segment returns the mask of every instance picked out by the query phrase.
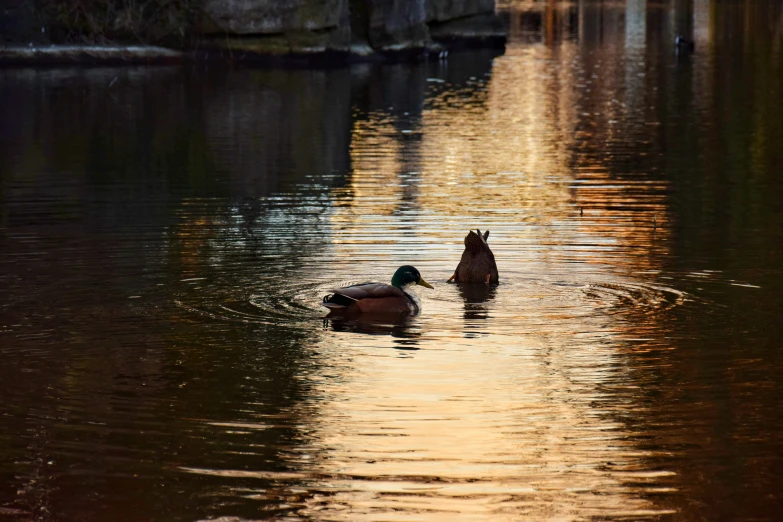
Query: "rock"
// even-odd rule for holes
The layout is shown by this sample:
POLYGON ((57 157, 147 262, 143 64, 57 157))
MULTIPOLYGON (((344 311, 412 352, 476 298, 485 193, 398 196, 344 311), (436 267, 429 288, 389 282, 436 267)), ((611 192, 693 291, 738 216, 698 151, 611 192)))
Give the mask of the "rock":
MULTIPOLYGON (((488 42, 505 41, 503 24, 494 12, 495 0, 200 0, 200 14, 194 24, 189 23, 181 29, 182 36, 197 42, 190 55, 196 59, 267 60, 277 64, 289 58, 313 63, 317 55, 329 55, 338 61, 353 60, 369 60, 388 55, 417 56, 423 53, 434 55, 446 51, 445 47, 460 47, 467 41, 484 45, 488 42)), ((48 38, 50 27, 38 20, 55 17, 50 11, 37 12, 30 0, 6 0, 0 8, 0 39, 18 46, 30 44, 31 49, 48 38)), ((186 48, 183 43, 169 39, 162 43, 186 48)), ((52 56, 35 54, 24 59, 48 59, 52 56)), ((132 41, 140 37, 134 32, 125 40, 132 41)), ((96 34, 84 34, 85 42, 96 34)), ((105 34, 93 28, 97 35, 105 34)), ((56 34, 58 27, 51 26, 56 34)))
POLYGON ((452 47, 468 47, 472 46, 493 47, 504 47, 507 37, 505 28, 501 19, 496 14, 483 14, 446 22, 431 24, 430 29, 431 35, 434 41, 452 47))
POLYGON ((220 50, 223 54, 236 59, 250 59, 254 57, 279 57, 289 55, 314 55, 333 51, 348 52, 350 48, 350 32, 346 27, 333 31, 320 33, 305 31, 290 32, 282 34, 238 38, 229 36, 221 38, 217 38, 204 43, 204 47, 220 50))
POLYGON ((304 55, 314 55, 332 51, 349 52, 351 43, 349 0, 206 0, 203 8, 204 16, 199 25, 199 31, 203 34, 216 36, 202 43, 204 47, 223 51, 232 57, 304 55))
POLYGON ((426 23, 426 11, 425 0, 365 0, 368 4, 368 36, 371 46, 375 49, 381 51, 391 51, 420 48, 425 48, 430 41, 429 29, 426 23))
POLYGON ((495 0, 205 0, 203 7, 204 16, 198 31, 215 38, 204 42, 205 46, 228 52, 233 57, 258 56, 313 55, 333 51, 349 53, 356 58, 367 58, 376 53, 423 50, 432 48, 433 40, 429 30, 435 31, 435 39, 447 43, 461 39, 484 41, 495 38, 506 38, 501 21, 494 13, 495 0))
POLYGON ((495 10, 495 0, 427 0, 426 18, 427 22, 441 22, 453 20, 479 14, 494 14, 495 10))
POLYGON ((348 0, 205 0, 202 10, 205 17, 201 27, 204 32, 222 32, 238 35, 282 34, 292 31, 316 31, 336 28, 341 25, 347 25, 349 13, 348 0))
POLYGON ((79 64, 120 64, 143 63, 176 63, 184 60, 181 52, 163 47, 151 46, 126 46, 104 45, 100 46, 80 45, 52 45, 50 46, 11 46, 0 48, 0 63, 27 64, 66 64, 70 65, 79 64))

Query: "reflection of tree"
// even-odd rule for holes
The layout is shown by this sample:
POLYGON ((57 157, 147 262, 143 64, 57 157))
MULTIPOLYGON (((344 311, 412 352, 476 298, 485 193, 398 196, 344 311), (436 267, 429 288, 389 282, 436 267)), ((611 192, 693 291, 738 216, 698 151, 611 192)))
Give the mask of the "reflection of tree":
MULTIPOLYGON (((628 6, 547 3, 539 22, 529 23, 545 45, 511 48, 502 60, 479 54, 451 57, 448 63, 371 67, 350 71, 221 71, 202 76, 180 70, 6 71, 0 79, 5 100, 2 130, 0 264, 4 324, 0 381, 4 383, 0 470, 13 486, 0 491, 0 504, 20 506, 45 518, 43 507, 65 518, 119 519, 117 510, 143 519, 173 512, 192 519, 225 513, 257 519, 259 507, 289 513, 297 503, 329 504, 312 492, 350 477, 346 468, 377 477, 377 462, 352 461, 365 439, 368 411, 388 420, 389 396, 400 413, 417 397, 423 416, 396 417, 418 451, 432 440, 430 420, 445 413, 450 440, 436 457, 485 459, 502 447, 520 457, 510 482, 543 465, 542 484, 557 476, 556 487, 536 497, 538 505, 604 509, 658 506, 677 508, 685 519, 766 515, 774 511, 781 420, 780 371, 775 359, 781 335, 780 172, 783 137, 780 8, 749 2, 718 4, 693 19, 698 53, 680 61, 669 52, 676 16, 656 6, 635 22, 633 46, 622 46, 628 6), (490 286, 462 292, 454 312, 464 326, 490 324, 497 310, 513 326, 505 342, 515 349, 521 323, 527 330, 514 389, 525 393, 507 397, 487 360, 458 332, 442 367, 427 365, 427 350, 414 352, 420 375, 388 363, 371 350, 361 361, 334 338, 395 340, 398 347, 423 346, 426 335, 415 324, 330 323, 330 330, 297 323, 295 301, 316 289, 295 282, 322 254, 342 249, 352 267, 358 247, 333 240, 340 225, 366 231, 364 219, 407 211, 428 212, 431 238, 450 237, 440 218, 482 216, 504 207, 517 210, 519 219, 547 226, 529 237, 551 240, 529 256, 562 256, 553 266, 603 265, 626 278, 719 269, 723 277, 701 273, 682 290, 713 301, 660 308, 627 306, 611 316, 581 304, 563 303, 532 283, 512 299, 490 286), (519 434, 492 429, 461 439, 466 419, 502 410, 493 404, 429 400, 462 391, 491 390, 518 419, 519 434), (574 483, 565 466, 585 470, 592 499, 559 495, 574 483), (718 287, 739 276, 761 288, 718 287), (257 294, 269 309, 252 308, 248 295, 257 294), (530 412, 537 413, 540 432, 530 435, 530 412), (578 30, 581 43, 557 40, 578 30), (518 447, 521 433, 537 444, 518 447), (307 477, 302 468, 326 473, 307 477)), ((361 502, 379 490, 367 480, 358 489, 336 492, 346 503, 361 502)), ((412 464, 405 456, 384 469, 406 480, 412 464)), ((508 501, 509 511, 530 508, 529 492, 508 501)), ((526 222, 503 231, 511 241, 524 240, 526 222)), ((470 478, 453 491, 461 495, 473 485, 470 478)), ((374 245, 389 238, 363 236, 374 245)))
POLYGON ((661 353, 661 365, 671 369, 660 376, 659 395, 648 400, 674 406, 676 414, 697 413, 686 438, 666 432, 665 444, 681 447, 684 462, 711 462, 698 469, 683 465, 680 471, 694 498, 709 499, 710 509, 701 508, 695 503, 685 506, 686 518, 711 517, 720 512, 723 518, 766 517, 780 508, 769 494, 776 466, 775 459, 759 458, 761 441, 776 441, 782 428, 779 390, 763 384, 771 379, 781 382, 780 370, 769 358, 777 351, 782 332, 776 313, 783 305, 779 268, 782 264, 783 224, 779 173, 783 160, 783 106, 780 102, 783 89, 783 62, 773 49, 781 44, 781 6, 756 2, 724 3, 711 2, 707 29, 700 32, 708 36, 690 62, 678 63, 659 98, 669 100, 668 107, 660 108, 661 141, 666 144, 664 170, 670 172, 675 195, 669 204, 676 219, 672 243, 673 256, 666 262, 666 270, 677 273, 701 272, 688 289, 697 295, 709 295, 729 308, 694 314, 677 310, 672 327, 678 351, 661 353), (729 286, 725 279, 736 279, 761 287, 756 289, 729 286), (702 479, 705 467, 715 478, 707 483, 702 479), (705 277, 704 269, 720 276, 705 277))
MULTIPOLYGON (((285 468, 278 454, 301 435, 290 412, 301 397, 311 340, 305 330, 278 325, 239 327, 241 322, 199 321, 173 304, 177 298, 208 313, 225 304, 247 299, 250 290, 266 292, 273 303, 289 304, 293 297, 284 278, 301 267, 300 257, 321 251, 330 238, 323 224, 323 192, 340 183, 348 167, 350 132, 350 78, 346 71, 223 71, 191 77, 191 72, 177 68, 15 71, 0 78, 0 87, 12 110, 4 112, 2 184, 16 187, 1 194, 4 310, 18 354, 44 353, 44 357, 23 360, 36 379, 11 364, 4 365, 0 377, 20 398, 12 419, 3 423, 16 440, 36 442, 4 447, 0 460, 18 460, 16 474, 25 495, 10 500, 32 512, 119 519, 110 511, 135 500, 134 515, 151 518, 165 504, 196 516, 211 504, 197 506, 176 485, 183 477, 180 466, 204 464, 204 454, 216 456, 208 465, 240 468, 253 458, 236 454, 236 447, 256 447, 257 467, 285 468), (179 280, 194 275, 212 286, 210 295, 193 293, 179 280), (103 504, 78 493, 86 486, 107 500, 103 504), (258 273, 232 269, 257 263, 258 273), (34 242, 9 240, 29 235, 34 242), (247 405, 240 412, 225 405, 247 405), (6 262, 10 259, 26 259, 24 264, 6 262)), ((191 488, 210 487, 194 476, 191 488)))
MULTIPOLYGON (((628 7, 580 1, 567 4, 578 11, 581 56, 577 68, 561 57, 569 45, 561 42, 554 50, 553 76, 571 70, 575 77, 565 86, 576 91, 570 166, 575 173, 574 202, 585 211, 578 229, 598 238, 608 234, 620 255, 609 260, 625 273, 637 270, 683 275, 695 272, 692 279, 677 277, 678 290, 712 298, 657 310, 624 309, 616 326, 621 337, 632 339, 622 353, 631 372, 629 378, 642 393, 605 387, 616 404, 628 404, 628 415, 618 417, 640 440, 640 449, 670 451, 646 456, 650 469, 674 470, 678 474, 661 480, 659 485, 680 488, 687 499, 662 497, 657 505, 679 509, 684 519, 753 516, 763 518, 776 511, 770 491, 778 460, 760 457, 779 448, 773 442, 783 423, 778 407, 780 391, 768 383, 781 380, 777 366, 769 364, 780 335, 780 320, 772 318, 783 306, 779 276, 783 238, 779 173, 783 160, 782 78, 783 8, 766 2, 696 2, 672 1, 670 9, 647 6, 642 38, 637 27, 629 33, 628 7), (696 52, 689 56, 674 56, 671 40, 677 32, 694 33, 696 52), (728 287, 733 277, 750 282, 762 288, 728 287)), ((540 20, 540 26, 522 24, 522 29, 544 35, 550 2, 536 5, 537 16, 511 16, 512 20, 540 20)), ((598 256, 595 261, 607 262, 608 256, 598 256)))
MULTIPOLYGON (((628 353, 634 379, 644 391, 634 401, 645 414, 624 421, 641 433, 653 432, 656 447, 674 450, 675 458, 651 457, 651 467, 676 470, 680 478, 663 482, 684 488, 691 503, 671 501, 688 518, 764 515, 774 511, 766 495, 772 482, 759 477, 774 476, 773 465, 749 457, 761 441, 774 441, 783 421, 776 405, 780 395, 761 383, 779 373, 775 367, 755 372, 747 361, 769 361, 770 339, 780 338, 780 323, 763 310, 781 310, 780 282, 768 274, 783 264, 779 248, 769 248, 783 243, 778 172, 783 156, 775 144, 783 142, 782 63, 774 49, 780 42, 780 23, 766 23, 778 19, 780 9, 753 2, 726 4, 710 2, 707 17, 694 18, 678 10, 694 8, 691 2, 678 2, 674 13, 657 10, 648 11, 646 65, 638 70, 646 79, 637 83, 638 114, 646 114, 648 130, 625 126, 622 115, 603 110, 607 94, 613 96, 623 88, 613 83, 623 76, 609 73, 595 80, 605 85, 580 99, 586 103, 579 111, 593 115, 575 165, 584 165, 586 157, 609 158, 598 162, 609 190, 576 191, 579 202, 591 216, 595 206, 617 217, 640 212, 634 220, 643 226, 650 212, 657 213, 659 228, 652 237, 637 228, 621 240, 640 250, 640 261, 667 274, 685 274, 703 269, 716 270, 722 275, 712 280, 706 272, 681 289, 697 295, 712 294, 728 310, 696 310, 690 305, 655 314, 628 313, 628 337, 649 339, 630 343, 628 353), (707 26, 693 28, 702 38, 693 57, 673 57, 670 37, 679 25, 700 22, 707 26), (625 149, 630 137, 648 146, 645 157, 626 158, 616 152, 625 149), (742 276, 762 287, 751 291, 728 288, 725 279, 742 276), (655 198, 635 198, 635 187, 658 194, 655 198), (626 132, 612 135, 619 123, 626 132), (717 477, 705 482, 704 472, 717 477)), ((606 71, 606 51, 593 55, 606 71)))
POLYGON ((716 8, 710 21, 713 37, 710 48, 704 50, 711 72, 700 72, 694 64, 692 76, 686 69, 671 78, 669 95, 682 112, 668 115, 673 122, 664 138, 669 145, 669 168, 687 172, 687 176, 677 176, 674 181, 681 196, 673 202, 685 225, 678 230, 678 247, 696 257, 717 257, 717 268, 725 268, 733 264, 747 266, 749 259, 742 259, 765 250, 764 245, 781 244, 781 226, 775 210, 779 205, 779 193, 769 188, 777 186, 778 170, 783 161, 783 152, 777 144, 783 139, 783 106, 780 102, 780 94, 783 90, 783 63, 773 51, 775 35, 783 24, 770 24, 777 17, 751 1, 716 8), (685 116, 697 110, 701 116, 696 125, 685 116), (741 46, 735 43, 740 34, 744 40, 741 46), (722 68, 718 61, 732 66, 722 68))

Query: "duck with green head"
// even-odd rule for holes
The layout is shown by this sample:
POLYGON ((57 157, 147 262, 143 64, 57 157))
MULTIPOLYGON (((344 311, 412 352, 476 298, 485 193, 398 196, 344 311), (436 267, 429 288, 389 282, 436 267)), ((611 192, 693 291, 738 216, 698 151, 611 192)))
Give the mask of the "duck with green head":
POLYGON ((419 285, 432 289, 433 287, 422 278, 418 270, 414 266, 406 265, 398 268, 391 280, 391 284, 368 282, 332 290, 332 294, 326 295, 323 299, 323 305, 333 312, 344 313, 409 314, 417 314, 420 308, 418 298, 406 290, 413 285, 419 285))

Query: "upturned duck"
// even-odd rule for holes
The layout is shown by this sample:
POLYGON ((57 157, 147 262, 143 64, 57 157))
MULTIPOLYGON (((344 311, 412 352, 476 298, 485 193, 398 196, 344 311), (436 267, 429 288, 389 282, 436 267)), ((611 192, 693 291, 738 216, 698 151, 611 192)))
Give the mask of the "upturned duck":
POLYGON ((422 278, 418 270, 414 266, 407 265, 399 267, 391 279, 391 284, 368 282, 335 289, 323 298, 323 305, 333 312, 350 313, 401 314, 415 314, 419 312, 420 306, 418 298, 407 291, 409 286, 418 285, 433 289, 431 285, 422 278))
POLYGON ((499 280, 499 275, 493 254, 487 243, 487 239, 489 235, 489 230, 482 235, 481 231, 477 228, 476 232, 470 231, 464 240, 465 248, 460 262, 448 282, 467 283, 486 283, 484 284, 497 283, 499 280))

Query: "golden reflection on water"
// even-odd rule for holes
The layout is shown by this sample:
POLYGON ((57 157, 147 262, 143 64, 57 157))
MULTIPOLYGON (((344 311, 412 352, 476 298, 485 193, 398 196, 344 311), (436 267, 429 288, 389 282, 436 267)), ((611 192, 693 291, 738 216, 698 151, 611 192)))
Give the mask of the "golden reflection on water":
POLYGON ((523 516, 568 519, 607 515, 635 518, 672 513, 649 496, 672 491, 671 471, 647 468, 646 460, 657 452, 642 448, 621 420, 623 409, 643 415, 638 406, 617 404, 616 390, 628 390, 623 359, 641 325, 603 308, 607 296, 640 300, 636 304, 655 308, 667 304, 667 296, 645 286, 668 250, 669 232, 665 195, 668 186, 643 172, 609 173, 617 158, 600 154, 607 145, 637 138, 635 101, 644 98, 645 84, 623 70, 623 57, 603 56, 607 73, 599 80, 580 68, 578 44, 564 41, 555 50, 545 46, 511 46, 503 57, 495 59, 491 76, 477 77, 460 86, 433 81, 420 122, 374 112, 354 125, 349 185, 335 192, 340 202, 330 217, 335 236, 331 253, 335 271, 353 278, 375 273, 380 280, 398 264, 413 263, 439 284, 434 291, 420 290, 425 312, 407 328, 407 345, 383 335, 356 337, 362 329, 327 329, 318 344, 327 356, 318 398, 301 406, 312 414, 313 472, 325 479, 330 498, 314 497, 305 513, 335 519, 485 519, 523 516), (491 230, 490 243, 498 259, 502 285, 477 297, 444 282, 456 265, 466 231, 478 227, 491 230), (614 102, 590 94, 593 90, 620 93, 614 102))
MULTIPOLYGON (((335 229, 334 260, 376 261, 382 259, 386 266, 407 262, 405 255, 417 258, 419 244, 429 246, 427 262, 433 261, 433 255, 453 258, 467 228, 490 228, 493 246, 509 255, 529 258, 532 250, 546 244, 547 254, 587 263, 607 263, 621 269, 652 270, 647 253, 665 255, 668 236, 666 200, 668 185, 640 171, 618 178, 608 166, 618 160, 605 149, 621 150, 624 139, 643 143, 650 128, 638 123, 638 101, 646 95, 634 91, 648 88, 633 75, 628 76, 611 67, 601 91, 627 93, 624 101, 595 99, 585 92, 576 63, 577 45, 566 41, 553 50, 546 47, 514 47, 494 62, 491 77, 470 79, 467 86, 434 85, 419 123, 374 112, 354 126, 352 153, 353 170, 347 187, 334 191, 340 203, 329 217, 335 229), (408 250, 394 247, 399 242, 412 244, 408 250), (400 238, 397 234, 403 228, 409 231, 400 238), (597 243, 608 248, 593 249, 597 243), (415 146, 404 145, 414 139, 415 146)), ((639 148, 636 143, 628 143, 627 149, 639 148)), ((437 270, 446 270, 442 263, 436 263, 437 270)))
POLYGON ((775 285, 779 281, 775 137, 780 137, 780 98, 764 91, 783 40, 750 37, 761 19, 750 2, 725 7, 709 1, 693 4, 698 57, 673 56, 668 48, 683 2, 670 6, 630 0, 624 3, 527 2, 531 14, 511 13, 512 43, 501 57, 466 53, 435 64, 387 65, 336 71, 218 71, 218 90, 198 74, 189 80, 196 89, 169 118, 168 84, 124 90, 112 71, 92 72, 93 95, 50 96, 58 86, 35 81, 15 87, 38 113, 84 118, 80 130, 24 116, 46 132, 5 148, 76 156, 74 173, 24 154, 3 179, 3 284, 10 287, 3 326, 6 390, 1 465, 13 487, 0 489, 0 513, 46 519, 49 512, 71 519, 240 517, 253 520, 269 513, 328 520, 657 518, 674 511, 680 519, 726 518, 726 504, 746 518, 770 509, 777 476, 779 368, 771 363, 779 343, 775 339, 775 285), (319 300, 335 284, 388 277, 402 263, 413 263, 436 288, 419 290, 423 313, 400 323, 325 319, 319 300), (502 279, 497 287, 446 285, 460 257, 463 238, 470 228, 488 229, 502 279), (735 49, 719 36, 745 23, 740 54, 721 66, 718 56, 735 49), (690 293, 712 284, 716 301, 736 315, 720 315, 690 293), (166 168, 178 168, 179 181, 148 166, 148 136, 166 168), (128 119, 113 135, 100 99, 128 119), (774 49, 756 54, 745 49, 769 41, 774 49), (710 164, 725 158, 737 165, 723 171, 710 164), (95 107, 70 113, 86 97, 95 107), (180 139, 175 121, 195 135, 180 139), (114 93, 136 101, 114 106, 114 93), (105 171, 121 165, 119 180, 105 171))
MULTIPOLYGON (((610 350, 598 355, 594 346, 581 346, 590 356, 588 365, 578 370, 562 360, 571 356, 544 350, 540 338, 490 340, 482 346, 444 338, 440 349, 419 351, 404 359, 366 349, 339 357, 350 361, 330 368, 332 378, 322 386, 327 400, 319 404, 314 436, 318 443, 316 470, 325 475, 345 478, 331 481, 332 496, 326 508, 328 517, 341 518, 339 506, 350 506, 344 518, 408 519, 426 515, 428 519, 470 518, 483 519, 489 516, 584 517, 609 513, 619 516, 640 516, 657 511, 652 503, 642 498, 648 482, 671 473, 646 470, 639 462, 647 452, 635 449, 621 425, 602 412, 601 374, 609 369, 605 363, 614 357, 610 350)), ((558 339, 550 336, 545 343, 556 346, 558 339)))

